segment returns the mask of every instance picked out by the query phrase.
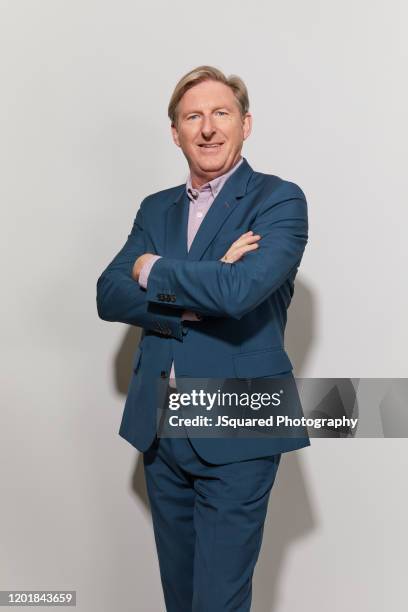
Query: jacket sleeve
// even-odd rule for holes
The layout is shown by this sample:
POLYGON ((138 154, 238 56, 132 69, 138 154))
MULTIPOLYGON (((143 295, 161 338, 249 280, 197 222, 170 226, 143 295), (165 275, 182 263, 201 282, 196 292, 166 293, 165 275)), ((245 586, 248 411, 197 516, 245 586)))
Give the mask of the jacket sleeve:
POLYGON ((302 190, 294 184, 289 184, 296 187, 282 197, 269 198, 255 219, 250 229, 261 236, 256 250, 248 252, 238 261, 231 264, 218 261, 189 261, 172 259, 163 257, 155 262, 150 272, 147 288, 147 298, 152 303, 160 303, 165 299, 171 307, 182 307, 206 315, 232 317, 238 320, 254 309, 278 289, 298 269, 308 237, 307 203, 302 190))
POLYGON ((96 299, 98 315, 102 319, 106 321, 126 323, 148 329, 167 336, 172 336, 181 339, 183 334, 183 329, 181 317, 182 309, 172 309, 168 305, 149 303, 145 291, 132 277, 132 271, 135 260, 146 251, 143 221, 143 210, 147 197, 142 203, 136 215, 131 232, 122 248, 102 273, 97 281, 97 294, 96 299))

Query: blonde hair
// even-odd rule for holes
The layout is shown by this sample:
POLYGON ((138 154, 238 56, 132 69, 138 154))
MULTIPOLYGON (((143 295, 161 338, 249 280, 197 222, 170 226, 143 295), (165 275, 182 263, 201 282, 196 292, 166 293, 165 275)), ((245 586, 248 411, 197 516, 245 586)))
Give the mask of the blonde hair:
POLYGON ((202 65, 192 70, 186 74, 180 79, 175 88, 171 97, 168 107, 168 115, 172 125, 176 125, 178 117, 177 114, 177 108, 180 101, 184 94, 192 87, 206 80, 212 80, 221 82, 230 87, 234 94, 242 117, 249 111, 249 101, 247 87, 241 78, 236 75, 231 75, 227 78, 224 73, 218 69, 214 67, 206 65, 202 65))

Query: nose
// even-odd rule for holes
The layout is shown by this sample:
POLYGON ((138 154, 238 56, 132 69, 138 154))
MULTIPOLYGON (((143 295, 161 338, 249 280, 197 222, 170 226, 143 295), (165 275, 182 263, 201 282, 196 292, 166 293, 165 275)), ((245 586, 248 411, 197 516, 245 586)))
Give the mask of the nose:
POLYGON ((210 138, 214 132, 215 130, 213 123, 213 119, 212 116, 204 116, 202 122, 201 129, 202 133, 205 138, 210 138))

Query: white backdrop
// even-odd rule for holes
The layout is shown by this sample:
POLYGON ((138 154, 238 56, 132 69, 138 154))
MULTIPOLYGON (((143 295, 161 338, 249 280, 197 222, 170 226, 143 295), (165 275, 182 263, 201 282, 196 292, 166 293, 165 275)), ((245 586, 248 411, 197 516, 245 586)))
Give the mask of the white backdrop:
MULTIPOLYGON (((204 63, 241 76, 248 86, 255 127, 242 152, 254 169, 298 182, 309 202, 310 238, 298 277, 287 330, 287 349, 300 376, 361 377, 407 377, 407 141, 407 6, 396 0, 308 0, 205 3, 68 0, 0 1, 0 81, 2 245, 2 367, 0 589, 77 589, 78 609, 85 612, 156 612, 164 609, 150 517, 145 494, 141 456, 117 435, 130 371, 130 356, 140 330, 98 320, 95 301, 97 277, 125 241, 142 198, 148 194, 183 182, 188 170, 182 152, 172 143, 166 108, 175 83, 187 70, 204 63)), ((405 518, 407 461, 406 440, 313 440, 310 448, 284 455, 271 498, 263 547, 254 582, 253 612, 344 612, 405 611, 403 551, 407 544, 405 518)))

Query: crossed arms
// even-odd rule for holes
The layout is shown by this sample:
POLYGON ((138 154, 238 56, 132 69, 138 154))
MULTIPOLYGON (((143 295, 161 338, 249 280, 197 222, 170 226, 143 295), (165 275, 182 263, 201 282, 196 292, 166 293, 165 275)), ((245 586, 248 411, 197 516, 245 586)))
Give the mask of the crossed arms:
POLYGON ((208 316, 241 318, 265 300, 283 284, 299 266, 308 237, 307 205, 302 191, 295 184, 285 182, 284 187, 266 199, 251 228, 256 233, 261 235, 259 247, 234 263, 207 260, 191 261, 162 257, 156 261, 150 271, 147 289, 141 288, 131 275, 136 259, 146 252, 144 234, 144 210, 146 198, 142 203, 135 219, 132 230, 126 243, 99 278, 97 284, 97 306, 99 315, 103 320, 124 322, 160 332, 160 326, 165 326, 178 338, 181 333, 181 314, 185 309, 208 316), (175 300, 164 305, 159 298, 160 294, 170 293, 175 296, 175 300))

